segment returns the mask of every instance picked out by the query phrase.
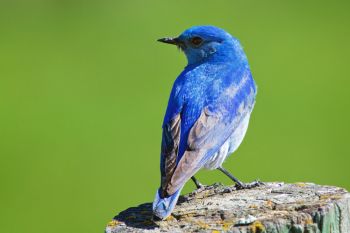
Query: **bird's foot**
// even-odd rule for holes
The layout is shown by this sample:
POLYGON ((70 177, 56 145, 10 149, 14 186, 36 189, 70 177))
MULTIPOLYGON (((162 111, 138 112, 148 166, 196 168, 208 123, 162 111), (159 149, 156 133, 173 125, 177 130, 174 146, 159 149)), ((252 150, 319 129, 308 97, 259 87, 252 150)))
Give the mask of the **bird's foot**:
POLYGON ((204 185, 203 184, 198 181, 200 180, 197 180, 193 175, 191 178, 195 184, 196 188, 199 189, 203 189, 204 187, 204 185))
POLYGON ((236 183, 235 188, 238 190, 245 189, 249 189, 257 187, 264 185, 265 185, 264 183, 259 180, 256 180, 250 183, 241 183, 243 182, 236 183))
POLYGON ((193 192, 198 193, 199 193, 206 190, 210 188, 210 186, 201 184, 200 182, 199 185, 198 185, 196 190, 193 192))

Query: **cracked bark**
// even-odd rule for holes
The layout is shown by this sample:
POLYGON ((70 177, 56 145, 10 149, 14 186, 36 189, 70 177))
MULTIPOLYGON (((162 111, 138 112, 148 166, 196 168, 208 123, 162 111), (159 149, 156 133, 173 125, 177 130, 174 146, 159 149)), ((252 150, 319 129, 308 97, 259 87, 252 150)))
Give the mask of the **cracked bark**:
POLYGON ((152 203, 147 203, 122 211, 106 226, 106 233, 127 232, 211 232, 254 233, 350 233, 350 194, 344 189, 331 186, 323 186, 310 183, 287 184, 281 183, 268 183, 264 186, 247 190, 237 190, 233 187, 228 187, 218 184, 207 186, 205 190, 193 192, 184 196, 181 196, 175 209, 170 217, 163 221, 154 221, 152 215, 152 203))

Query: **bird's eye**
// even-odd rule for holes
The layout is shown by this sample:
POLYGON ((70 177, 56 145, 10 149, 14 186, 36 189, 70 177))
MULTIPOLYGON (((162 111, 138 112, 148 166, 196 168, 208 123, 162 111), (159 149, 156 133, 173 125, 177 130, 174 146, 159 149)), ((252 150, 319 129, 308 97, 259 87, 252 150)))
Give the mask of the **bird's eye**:
POLYGON ((191 38, 191 43, 196 46, 198 46, 202 43, 203 39, 199 37, 195 37, 191 38))

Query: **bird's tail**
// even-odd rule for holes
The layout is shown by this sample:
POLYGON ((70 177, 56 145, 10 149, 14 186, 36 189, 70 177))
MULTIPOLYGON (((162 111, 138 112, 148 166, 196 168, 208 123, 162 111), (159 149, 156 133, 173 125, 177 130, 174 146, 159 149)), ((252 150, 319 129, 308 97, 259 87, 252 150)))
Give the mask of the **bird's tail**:
POLYGON ((154 202, 153 203, 153 214, 160 218, 160 219, 164 219, 168 217, 170 215, 176 204, 182 189, 182 187, 173 194, 167 197, 161 198, 160 194, 159 196, 160 189, 158 190, 157 190, 154 202))

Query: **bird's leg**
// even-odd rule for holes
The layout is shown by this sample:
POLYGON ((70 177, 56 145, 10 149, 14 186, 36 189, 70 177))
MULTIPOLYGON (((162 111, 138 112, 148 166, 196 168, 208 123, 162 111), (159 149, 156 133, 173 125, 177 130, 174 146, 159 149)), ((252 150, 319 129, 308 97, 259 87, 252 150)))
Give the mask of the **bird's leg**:
POLYGON ((217 169, 222 172, 226 175, 238 185, 238 186, 243 187, 244 187, 244 184, 242 182, 232 175, 232 174, 222 167, 218 167, 217 169))
POLYGON ((229 177, 232 181, 233 180, 236 184, 237 189, 247 189, 257 187, 264 184, 260 181, 255 181, 251 183, 244 183, 239 180, 235 177, 229 172, 221 166, 221 167, 216 168, 219 170, 229 177))
POLYGON ((198 190, 199 189, 200 189, 204 187, 204 185, 199 182, 193 175, 191 178, 192 180, 195 184, 198 190))

